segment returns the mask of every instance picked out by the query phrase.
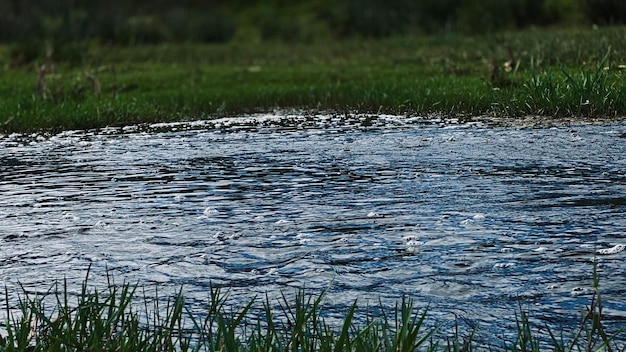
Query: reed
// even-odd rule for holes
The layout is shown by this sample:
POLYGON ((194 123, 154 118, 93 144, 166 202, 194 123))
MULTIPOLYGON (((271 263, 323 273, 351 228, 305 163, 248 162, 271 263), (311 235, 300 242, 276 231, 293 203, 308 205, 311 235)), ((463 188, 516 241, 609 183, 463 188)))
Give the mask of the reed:
MULTIPOLYGON (((451 338, 440 338, 439 329, 427 323, 428 311, 417 309, 413 300, 403 297, 392 311, 384 311, 378 316, 360 317, 357 301, 348 307, 340 324, 330 324, 326 319, 328 311, 323 305, 325 294, 311 295, 300 290, 290 299, 285 293, 278 302, 272 302, 266 297, 259 306, 255 298, 238 308, 228 304, 228 294, 223 294, 219 288, 210 288, 206 310, 192 313, 181 292, 164 300, 138 295, 136 285, 115 285, 111 283, 104 289, 90 289, 86 279, 77 297, 70 295, 66 282, 50 290, 47 295, 33 297, 25 293, 18 295, 17 306, 9 309, 12 296, 5 290, 5 319, 0 340, 0 351, 268 351, 450 351, 486 351, 495 349, 494 344, 482 345, 475 339, 478 327, 467 336, 461 336, 458 331, 458 325, 451 338)), ((597 274, 594 269, 594 294, 584 311, 579 327, 568 336, 558 330, 532 325, 530 314, 520 308, 517 315, 515 339, 506 342, 497 350, 510 351, 618 351, 624 348, 623 330, 606 324, 602 311, 602 303, 597 274)))

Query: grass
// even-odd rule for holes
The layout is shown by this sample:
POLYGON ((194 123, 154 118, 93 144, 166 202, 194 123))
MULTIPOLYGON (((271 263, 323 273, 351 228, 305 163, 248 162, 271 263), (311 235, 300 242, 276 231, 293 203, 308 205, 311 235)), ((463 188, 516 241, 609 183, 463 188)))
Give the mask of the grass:
POLYGON ((90 45, 84 62, 78 65, 42 59, 30 65, 15 67, 10 63, 10 47, 0 47, 0 128, 4 133, 43 130, 84 129, 115 125, 188 120, 290 109, 312 112, 425 115, 518 117, 532 115, 552 117, 619 118, 626 115, 626 48, 622 45, 626 32, 624 26, 598 29, 562 29, 499 33, 480 36, 399 37, 375 40, 355 39, 310 44, 258 43, 236 43, 213 45, 182 44, 130 47, 112 47, 95 44, 90 45))
POLYGON ((206 308, 203 312, 191 312, 180 293, 165 301, 137 296, 138 286, 109 284, 106 289, 89 289, 86 279, 78 297, 70 297, 66 282, 60 290, 52 290, 48 295, 32 297, 26 294, 20 295, 17 307, 11 309, 9 293, 5 293, 6 308, 3 332, 0 341, 0 351, 286 351, 452 351, 481 351, 485 350, 522 351, 618 351, 624 349, 623 329, 610 333, 602 315, 602 303, 597 276, 594 269, 594 294, 583 313, 579 327, 568 335, 542 326, 538 328, 531 323, 529 313, 520 309, 517 320, 516 338, 502 342, 501 346, 479 344, 475 339, 477 329, 464 337, 457 330, 443 338, 436 327, 427 324, 428 311, 416 309, 414 300, 404 297, 392 312, 383 312, 378 316, 366 315, 362 318, 356 301, 349 307, 340 323, 331 325, 325 318, 327 311, 323 306, 324 294, 308 295, 301 289, 290 299, 284 293, 276 306, 267 298, 259 305, 254 298, 239 308, 228 304, 227 296, 216 288, 211 288, 206 308), (52 299, 52 307, 47 305, 52 299))

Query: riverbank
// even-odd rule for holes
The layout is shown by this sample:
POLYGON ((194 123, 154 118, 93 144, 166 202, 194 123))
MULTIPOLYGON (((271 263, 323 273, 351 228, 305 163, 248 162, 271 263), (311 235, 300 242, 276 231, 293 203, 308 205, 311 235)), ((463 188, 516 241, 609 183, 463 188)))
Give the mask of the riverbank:
POLYGON ((589 305, 581 310, 581 321, 577 327, 556 331, 549 327, 538 326, 530 312, 520 309, 516 317, 517 331, 511 332, 512 339, 498 336, 484 336, 480 326, 476 326, 470 331, 460 330, 457 321, 453 331, 442 331, 430 321, 428 309, 418 307, 412 299, 404 297, 396 305, 395 311, 383 311, 377 316, 372 315, 370 306, 366 311, 356 300, 334 319, 324 305, 324 292, 312 296, 301 289, 294 294, 284 292, 277 302, 268 299, 252 299, 240 306, 234 306, 219 288, 209 288, 205 311, 191 313, 182 294, 170 297, 151 299, 138 297, 137 286, 109 284, 107 288, 93 289, 86 280, 77 296, 69 293, 67 283, 52 287, 47 294, 34 297, 24 293, 20 295, 18 307, 11 309, 9 291, 5 292, 4 324, 0 331, 0 350, 5 351, 236 351, 413 351, 417 350, 440 351, 514 351, 571 350, 602 351, 623 350, 622 330, 604 319, 597 277, 594 273, 594 292, 589 301, 589 305))
POLYGON ((83 59, 80 65, 46 60, 24 65, 17 65, 9 47, 0 47, 0 95, 0 125, 4 133, 46 130, 82 129, 143 123, 204 119, 281 110, 331 111, 337 114, 366 114, 388 113, 411 116, 433 114, 455 117, 480 116, 506 119, 533 116, 582 120, 612 120, 626 115, 626 49, 622 44, 626 31, 623 26, 597 29, 545 30, 501 33, 478 36, 451 35, 424 37, 406 36, 386 39, 350 40, 308 44, 260 43, 235 43, 217 45, 169 44, 155 46, 113 47, 94 44, 76 48, 83 59))

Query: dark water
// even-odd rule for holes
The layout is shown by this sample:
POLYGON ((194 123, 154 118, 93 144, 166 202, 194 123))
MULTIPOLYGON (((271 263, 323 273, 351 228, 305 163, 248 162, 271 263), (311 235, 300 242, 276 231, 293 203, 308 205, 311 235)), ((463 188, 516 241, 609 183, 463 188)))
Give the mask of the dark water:
POLYGON ((40 136, 0 136, 0 273, 5 287, 16 291, 19 283, 29 290, 43 293, 55 280, 65 278, 77 288, 91 265, 91 283, 103 284, 108 269, 116 280, 158 286, 161 292, 174 292, 182 286, 190 301, 205 302, 209 285, 231 287, 231 296, 245 300, 260 292, 273 296, 296 288, 329 289, 327 304, 340 310, 357 298, 363 304, 393 305, 406 293, 421 307, 429 306, 434 321, 458 319, 466 324, 504 328, 520 307, 530 310, 540 323, 565 324, 578 321, 591 296, 593 261, 597 259, 606 320, 620 326, 626 325, 626 215, 626 139, 619 137, 626 129, 624 125, 523 129, 490 127, 477 124, 443 125, 429 121, 389 117, 347 119, 262 116, 253 118, 175 125, 159 125, 40 136))

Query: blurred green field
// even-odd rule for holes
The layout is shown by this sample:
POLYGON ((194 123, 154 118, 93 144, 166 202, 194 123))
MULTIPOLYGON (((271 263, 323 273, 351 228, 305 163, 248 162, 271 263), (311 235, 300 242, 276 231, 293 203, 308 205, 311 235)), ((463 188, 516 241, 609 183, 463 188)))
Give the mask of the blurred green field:
POLYGON ((273 40, 292 42, 304 42, 355 37, 365 38, 409 34, 461 33, 470 34, 551 26, 576 26, 626 24, 626 3, 620 0, 347 0, 233 0, 229 1, 211 0, 136 0, 131 2, 122 0, 97 0, 87 1, 65 0, 26 0, 22 1, 0 1, 0 43, 19 43, 23 54, 30 58, 43 54, 44 49, 33 44, 52 42, 56 49, 55 55, 70 58, 63 46, 72 46, 81 41, 92 40, 120 45, 156 44, 166 42, 215 42, 273 40))

